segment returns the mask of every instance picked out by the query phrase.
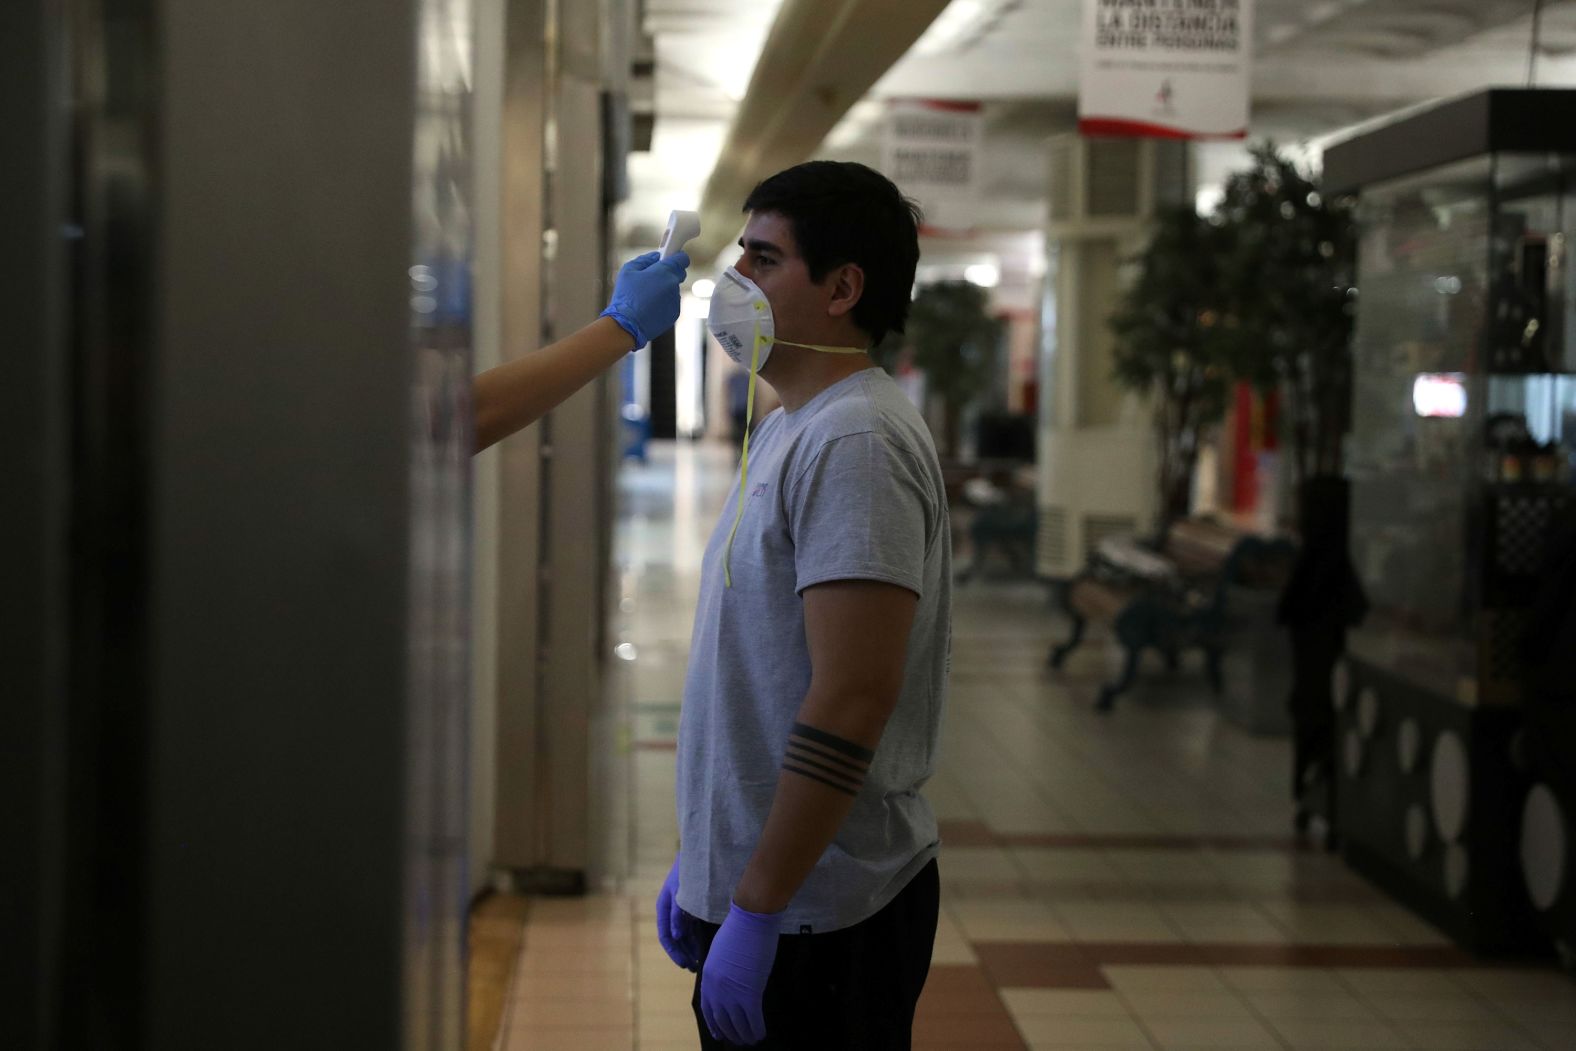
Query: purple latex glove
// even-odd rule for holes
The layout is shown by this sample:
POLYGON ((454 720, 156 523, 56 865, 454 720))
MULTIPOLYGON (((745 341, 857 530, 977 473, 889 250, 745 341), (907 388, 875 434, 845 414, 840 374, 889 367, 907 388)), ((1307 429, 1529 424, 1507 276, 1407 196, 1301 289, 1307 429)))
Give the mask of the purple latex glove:
POLYGON ((678 905, 676 900, 679 886, 679 857, 677 856, 658 896, 656 908, 657 932, 662 948, 677 965, 692 972, 698 970, 698 963, 691 947, 692 943, 689 934, 689 917, 678 905))
POLYGON ((732 904, 728 916, 715 936, 701 972, 701 1014, 714 1037, 745 1046, 756 1044, 766 1038, 762 1000, 778 947, 778 915, 753 913, 732 904))

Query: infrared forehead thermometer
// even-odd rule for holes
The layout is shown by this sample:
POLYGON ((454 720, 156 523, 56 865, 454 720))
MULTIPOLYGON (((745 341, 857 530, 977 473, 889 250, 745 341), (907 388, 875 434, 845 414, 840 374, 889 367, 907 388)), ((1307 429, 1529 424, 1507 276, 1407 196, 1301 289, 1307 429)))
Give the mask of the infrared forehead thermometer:
POLYGON ((701 229, 699 214, 692 211, 672 210, 659 249, 660 258, 665 259, 682 249, 687 242, 699 235, 701 229))

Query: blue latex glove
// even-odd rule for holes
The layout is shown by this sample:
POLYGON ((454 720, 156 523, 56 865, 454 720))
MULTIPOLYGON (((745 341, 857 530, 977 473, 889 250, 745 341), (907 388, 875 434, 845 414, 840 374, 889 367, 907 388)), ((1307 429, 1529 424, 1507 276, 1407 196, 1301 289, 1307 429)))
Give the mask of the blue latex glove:
POLYGON ((677 856, 658 896, 656 908, 657 934, 663 949, 678 966, 692 972, 698 970, 698 962, 693 951, 689 928, 689 917, 678 905, 676 900, 679 886, 679 859, 677 856))
POLYGON ((609 305, 600 316, 611 317, 633 337, 638 348, 673 327, 680 313, 680 290, 690 259, 682 250, 659 262, 658 252, 650 252, 629 261, 620 270, 609 305))
POLYGON ((764 991, 773 966, 778 944, 777 915, 752 913, 732 903, 728 916, 715 937, 701 971, 701 1009, 704 1020, 715 1038, 746 1046, 758 1043, 767 1037, 762 1004, 764 991))

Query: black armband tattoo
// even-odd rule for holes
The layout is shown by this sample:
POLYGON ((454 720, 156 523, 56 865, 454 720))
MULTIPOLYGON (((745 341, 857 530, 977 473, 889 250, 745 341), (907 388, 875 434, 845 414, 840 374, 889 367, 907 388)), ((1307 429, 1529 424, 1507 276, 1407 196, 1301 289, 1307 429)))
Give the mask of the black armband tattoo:
POLYGON ((783 765, 784 770, 819 782, 844 794, 857 795, 865 780, 875 753, 855 743, 802 723, 795 723, 790 733, 783 765))

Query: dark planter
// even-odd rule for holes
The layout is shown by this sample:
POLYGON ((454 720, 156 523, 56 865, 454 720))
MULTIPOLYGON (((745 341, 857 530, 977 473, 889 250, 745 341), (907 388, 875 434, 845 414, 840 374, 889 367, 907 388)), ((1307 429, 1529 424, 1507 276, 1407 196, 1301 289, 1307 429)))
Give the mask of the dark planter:
POLYGON ((1297 558, 1279 604, 1278 619, 1291 637, 1292 679, 1289 701, 1293 742, 1293 790, 1298 830, 1306 829, 1313 816, 1324 818, 1331 846, 1338 828, 1334 797, 1335 725, 1332 676, 1345 647, 1346 629, 1359 623, 1367 611, 1367 602, 1350 563, 1348 543, 1350 485, 1344 477, 1321 476, 1308 479, 1299 484, 1297 505, 1300 540, 1297 558))
POLYGON ((1529 629, 1525 638, 1528 679, 1521 753, 1532 782, 1525 797, 1519 801, 1519 861, 1538 924, 1553 943, 1566 967, 1576 971, 1576 519, 1575 515, 1552 532, 1540 587, 1531 605, 1529 629))

